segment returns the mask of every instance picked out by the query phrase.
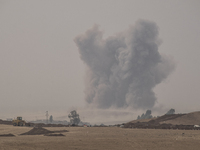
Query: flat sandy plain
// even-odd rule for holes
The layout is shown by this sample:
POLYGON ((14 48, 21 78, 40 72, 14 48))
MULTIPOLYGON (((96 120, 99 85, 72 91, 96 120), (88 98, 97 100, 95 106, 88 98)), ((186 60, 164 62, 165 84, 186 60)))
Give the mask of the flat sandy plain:
POLYGON ((38 135, 19 135, 32 129, 31 127, 14 127, 10 125, 0 125, 0 134, 8 134, 10 133, 15 135, 15 137, 0 137, 0 150, 63 150, 200 150, 200 130, 171 130, 149 129, 131 129, 115 127, 51 127, 45 128, 53 131, 60 130, 66 130, 70 131, 62 133, 66 136, 59 137, 38 135))

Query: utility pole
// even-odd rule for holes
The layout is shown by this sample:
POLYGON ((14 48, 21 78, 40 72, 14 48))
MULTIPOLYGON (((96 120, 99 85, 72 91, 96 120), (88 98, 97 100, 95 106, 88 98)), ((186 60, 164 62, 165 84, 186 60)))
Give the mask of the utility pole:
POLYGON ((48 118, 49 114, 48 116, 48 111, 46 111, 46 122, 48 125, 48 118))

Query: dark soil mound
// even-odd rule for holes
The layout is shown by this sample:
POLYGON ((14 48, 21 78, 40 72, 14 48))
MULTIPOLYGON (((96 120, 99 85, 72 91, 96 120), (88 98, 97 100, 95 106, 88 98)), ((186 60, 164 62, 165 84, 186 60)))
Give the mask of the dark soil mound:
POLYGON ((45 134, 54 133, 54 131, 50 131, 41 127, 38 128, 36 127, 31 130, 25 133, 20 134, 23 135, 40 135, 45 134))
POLYGON ((12 137, 16 135, 11 134, 3 134, 1 135, 0 136, 1 137, 12 137))
POLYGON ((66 132, 70 132, 67 130, 60 130, 58 131, 52 131, 55 133, 59 133, 66 132))
MULTIPOLYGON (((57 133, 68 132, 68 130, 64 130, 54 131, 50 131, 41 127, 34 127, 33 129, 25 133, 19 134, 22 135, 43 135, 52 136, 49 134, 53 133, 57 133)), ((59 134, 57 134, 53 135, 55 134, 51 135, 54 136, 63 136, 59 134)))
POLYGON ((66 136, 64 135, 60 133, 61 134, 46 134, 43 136, 66 136))

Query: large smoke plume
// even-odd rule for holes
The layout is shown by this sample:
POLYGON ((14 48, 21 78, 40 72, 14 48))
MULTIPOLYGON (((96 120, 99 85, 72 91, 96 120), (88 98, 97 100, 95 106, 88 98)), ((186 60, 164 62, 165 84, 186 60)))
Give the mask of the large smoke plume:
POLYGON ((158 37, 158 26, 153 22, 142 20, 138 20, 134 26, 130 26, 128 30, 117 34, 106 39, 103 39, 103 32, 99 30, 97 25, 87 31, 83 34, 76 37, 74 41, 78 47, 81 58, 87 67, 86 84, 85 94, 86 94, 85 100, 91 105, 99 108, 122 107, 129 107, 147 109, 153 107, 156 101, 156 97, 153 88, 164 80, 171 72, 174 68, 174 63, 166 56, 159 54, 158 47, 161 41, 158 37))

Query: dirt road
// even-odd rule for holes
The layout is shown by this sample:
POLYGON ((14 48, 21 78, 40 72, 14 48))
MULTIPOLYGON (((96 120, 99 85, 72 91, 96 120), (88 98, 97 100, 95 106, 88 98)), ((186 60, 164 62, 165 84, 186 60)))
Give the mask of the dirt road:
POLYGON ((51 127, 45 128, 52 131, 64 130, 68 130, 69 132, 61 133, 66 136, 57 136, 29 135, 19 135, 26 132, 32 129, 31 127, 15 127, 7 125, 0 125, 0 134, 12 134, 16 136, 12 137, 0 137, 0 150, 35 150, 83 150, 146 150, 190 150, 199 150, 200 146, 200 130, 176 130, 142 129, 127 129, 115 127, 51 127))

